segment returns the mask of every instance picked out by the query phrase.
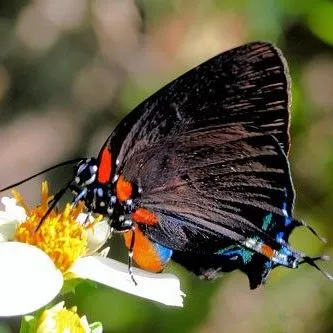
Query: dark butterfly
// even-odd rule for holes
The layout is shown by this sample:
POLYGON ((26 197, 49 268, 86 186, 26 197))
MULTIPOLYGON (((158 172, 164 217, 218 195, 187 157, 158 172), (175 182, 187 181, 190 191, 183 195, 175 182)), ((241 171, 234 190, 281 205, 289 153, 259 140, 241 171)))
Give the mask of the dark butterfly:
POLYGON ((53 205, 69 187, 75 195, 74 203, 83 200, 88 210, 107 216, 114 231, 123 232, 125 243, 138 266, 149 271, 160 272, 171 258, 194 273, 207 278, 212 278, 219 272, 227 272, 238 269, 247 274, 252 289, 264 283, 270 271, 279 265, 294 268, 304 262, 319 268, 315 263, 318 258, 311 258, 291 248, 287 240, 293 229, 305 224, 293 218, 294 192, 287 157, 289 148, 290 88, 288 69, 281 52, 269 43, 256 42, 239 47, 216 56, 186 73, 157 92, 138 106, 122 120, 104 144, 97 159, 93 158, 80 161, 75 170, 74 179, 58 193, 53 205))

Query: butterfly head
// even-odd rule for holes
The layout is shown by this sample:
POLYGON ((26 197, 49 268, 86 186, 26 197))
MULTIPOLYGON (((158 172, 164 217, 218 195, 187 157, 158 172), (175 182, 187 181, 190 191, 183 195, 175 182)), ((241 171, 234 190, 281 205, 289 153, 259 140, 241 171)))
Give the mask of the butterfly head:
MULTIPOLYGON (((119 199, 119 192, 117 197, 116 191, 117 177, 114 182, 103 183, 99 181, 98 172, 99 171, 98 160, 92 157, 91 159, 83 160, 78 163, 75 168, 73 181, 70 187, 74 196, 74 205, 80 201, 84 201, 85 205, 89 211, 107 216, 110 221, 113 228, 118 231, 126 231, 130 229, 132 225, 132 223, 128 217, 133 208, 133 204, 132 200, 123 201, 119 199)), ((122 187, 118 186, 118 190, 124 188, 124 181, 121 181, 122 187)))
POLYGON ((111 188, 106 184, 101 184, 98 180, 97 174, 98 172, 98 168, 97 159, 93 158, 88 159, 80 161, 75 167, 74 172, 74 178, 71 187, 72 192, 74 196, 74 204, 81 200, 85 202, 86 207, 93 212, 102 214, 107 216, 111 216, 113 211, 113 207, 115 202, 115 197, 111 188))
POLYGON ((75 167, 74 172, 75 176, 74 180, 74 184, 82 189, 89 186, 90 185, 95 183, 97 176, 98 167, 97 165, 97 161, 95 158, 91 158, 86 160, 81 160, 75 167))

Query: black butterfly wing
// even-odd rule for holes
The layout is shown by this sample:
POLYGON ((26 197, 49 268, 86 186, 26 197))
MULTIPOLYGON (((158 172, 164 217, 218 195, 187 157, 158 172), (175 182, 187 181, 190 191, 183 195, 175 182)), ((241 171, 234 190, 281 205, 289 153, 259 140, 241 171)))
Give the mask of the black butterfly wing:
POLYGON ((231 127, 223 127, 199 131, 191 131, 155 144, 132 156, 123 167, 122 173, 128 181, 137 182, 143 191, 135 203, 156 213, 160 221, 157 226, 145 228, 145 232, 155 241, 165 246, 182 251, 190 251, 211 252, 215 247, 222 248, 221 236, 225 236, 226 244, 231 240, 240 242, 252 235, 259 235, 269 244, 276 245, 275 237, 277 232, 284 231, 283 238, 287 239, 294 225, 292 223, 286 228, 282 210, 285 205, 288 216, 291 216, 294 196, 287 160, 275 138, 262 133, 249 132, 243 125, 231 127), (263 219, 269 211, 276 216, 274 227, 263 229, 263 219))
POLYGON ((214 279, 219 276, 221 272, 230 272, 234 270, 239 269, 245 273, 248 277, 251 289, 254 289, 265 282, 269 273, 275 266, 273 263, 263 256, 259 254, 253 253, 243 249, 243 253, 251 256, 249 261, 244 263, 243 258, 237 254, 233 256, 223 256, 211 254, 208 255, 196 254, 186 252, 174 251, 172 259, 188 269, 188 270, 205 279, 214 279))
POLYGON ((210 277, 216 271, 229 271, 239 268, 249 275, 251 289, 262 282, 274 266, 266 257, 247 248, 243 245, 248 239, 255 238, 275 249, 279 249, 281 245, 280 237, 286 243, 290 233, 297 224, 291 219, 294 195, 287 160, 278 142, 273 136, 248 130, 244 125, 232 126, 223 126, 202 130, 193 130, 147 147, 143 151, 132 156, 122 169, 122 173, 129 181, 138 182, 143 191, 140 197, 134 201, 136 205, 148 209, 158 216, 159 223, 155 226, 140 225, 141 229, 151 240, 171 249, 175 250, 173 259, 197 274, 210 277))
POLYGON ((237 123, 250 125, 265 133, 274 135, 287 155, 289 147, 289 105, 290 101, 288 71, 285 61, 279 50, 269 43, 255 42, 225 52, 209 60, 189 71, 161 89, 138 106, 120 122, 105 144, 117 158, 120 166, 134 154, 144 148, 145 144, 151 144, 169 136, 174 136, 186 130, 204 129, 213 128, 217 126, 237 123))
MULTIPOLYGON (((235 244, 242 244, 248 237, 255 235, 272 246, 279 246, 275 236, 280 233, 285 241, 296 224, 285 225, 286 216, 291 216, 294 196, 286 157, 289 147, 289 85, 287 68, 280 52, 270 44, 258 42, 239 47, 219 55, 186 73, 166 86, 142 103, 120 123, 108 139, 101 152, 108 148, 112 153, 115 172, 143 188, 142 196, 135 203, 151 210, 160 217, 156 227, 140 226, 150 239, 175 250, 175 259, 193 271, 205 273, 210 269, 231 270, 241 266, 223 255, 219 260, 207 265, 207 255, 215 259, 215 254, 235 244), (199 256, 194 267, 188 259, 193 252, 199 256), (270 223, 264 229, 263 222, 267 214, 272 214, 270 223), (214 266, 221 265, 221 260, 225 262, 223 268, 214 266)), ((250 277, 252 269, 243 265, 244 270, 250 277)))

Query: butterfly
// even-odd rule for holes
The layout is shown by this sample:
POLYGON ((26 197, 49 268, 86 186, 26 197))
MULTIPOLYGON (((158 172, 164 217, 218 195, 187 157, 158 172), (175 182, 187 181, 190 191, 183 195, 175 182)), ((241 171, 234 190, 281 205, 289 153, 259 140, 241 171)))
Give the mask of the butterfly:
MULTIPOLYGON (((291 233, 297 227, 307 225, 293 217, 294 191, 288 162, 290 114, 290 81, 287 65, 280 50, 268 43, 253 42, 220 54, 185 73, 158 91, 140 104, 120 122, 103 145, 97 158, 82 159, 76 166, 73 179, 56 195, 50 211, 68 188, 74 193, 74 204, 83 200, 88 210, 106 216, 113 231, 122 233, 125 244, 129 251, 129 271, 135 283, 131 268, 133 260, 142 269, 160 273, 171 259, 197 275, 209 279, 218 276, 220 272, 229 272, 240 268, 248 277, 251 290, 265 282, 271 270, 278 266, 294 268, 305 262, 320 270, 315 261, 324 257, 312 258, 292 248, 287 241, 291 233)), ((330 279, 329 273, 323 272, 330 279)))

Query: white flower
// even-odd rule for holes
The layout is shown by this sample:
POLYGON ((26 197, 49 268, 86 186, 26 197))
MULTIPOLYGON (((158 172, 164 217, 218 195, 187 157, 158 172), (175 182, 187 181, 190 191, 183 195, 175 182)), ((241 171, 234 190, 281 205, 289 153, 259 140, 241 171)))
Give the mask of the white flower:
POLYGON ((94 323, 90 325, 89 324, 86 316, 82 316, 81 318, 78 316, 76 307, 68 309, 64 306, 64 302, 60 302, 54 306, 44 311, 39 319, 36 333, 42 333, 65 332, 73 332, 96 333, 102 333, 102 327, 101 323, 94 323))
POLYGON ((0 242, 9 240, 10 238, 14 236, 17 223, 23 222, 26 218, 26 214, 24 208, 16 205, 16 201, 14 198, 4 197, 1 199, 1 203, 5 206, 5 211, 0 211, 0 242))
MULTIPOLYGON (((89 279, 131 294, 172 306, 183 306, 183 295, 178 278, 170 274, 156 274, 137 269, 132 269, 138 285, 134 285, 129 274, 127 265, 102 256, 96 252, 105 242, 109 236, 110 230, 108 223, 104 221, 99 222, 85 231, 87 236, 85 245, 86 255, 81 254, 76 257, 72 257, 72 253, 81 253, 81 246, 78 242, 85 238, 80 234, 78 238, 67 240, 60 247, 56 238, 62 229, 52 230, 59 227, 59 216, 50 219, 50 225, 49 230, 46 221, 38 231, 44 228, 43 233, 44 238, 50 237, 48 243, 36 246, 14 241, 14 237, 21 239, 31 238, 34 242, 42 236, 36 237, 30 229, 20 230, 27 222, 22 224, 28 217, 22 213, 22 207, 13 203, 13 199, 6 198, 1 201, 5 206, 5 211, 0 212, 0 316, 16 316, 32 312, 47 304, 59 293, 64 281, 63 272, 65 272, 65 276, 73 276, 85 279, 89 279), (70 248, 74 243, 75 249, 70 248), (17 237, 18 229, 21 233, 17 237), (50 244, 51 249, 46 247, 50 244)), ((76 211, 76 218, 79 222, 73 223, 74 227, 80 226, 86 218, 86 214, 80 214, 76 211)), ((60 219, 68 218, 68 208, 66 208, 60 219)), ((35 209, 41 209, 42 205, 35 209)), ((79 233, 75 228, 75 234, 79 233)))
POLYGON ((79 317, 76 306, 68 309, 63 305, 65 304, 63 301, 51 307, 46 309, 42 312, 38 313, 35 315, 27 315, 22 318, 20 332, 31 333, 50 333, 59 332, 63 333, 68 332, 97 333, 103 333, 103 325, 99 322, 89 323, 86 316, 79 317))
POLYGON ((63 277, 61 272, 57 270, 51 259, 42 251, 36 247, 28 244, 16 242, 1 242, 0 248, 0 316, 13 316, 25 314, 34 311, 50 302, 59 292, 63 283, 63 277))
POLYGON ((90 257, 79 258, 71 269, 71 272, 75 273, 77 276, 95 281, 100 283, 131 294, 152 300, 171 306, 183 306, 183 296, 186 296, 180 289, 180 283, 178 278, 171 274, 157 274, 148 272, 137 268, 133 268, 133 272, 137 285, 134 284, 128 272, 128 266, 112 259, 99 256, 88 256, 90 257))

